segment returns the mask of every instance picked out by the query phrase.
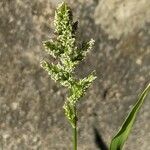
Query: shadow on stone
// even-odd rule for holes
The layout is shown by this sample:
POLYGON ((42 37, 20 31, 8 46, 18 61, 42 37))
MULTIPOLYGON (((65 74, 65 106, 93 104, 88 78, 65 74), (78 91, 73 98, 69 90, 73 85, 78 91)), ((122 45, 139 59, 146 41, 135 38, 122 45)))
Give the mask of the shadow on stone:
POLYGON ((96 128, 92 129, 94 130, 95 142, 95 143, 100 150, 108 150, 108 148, 104 141, 103 140, 100 134, 96 128))

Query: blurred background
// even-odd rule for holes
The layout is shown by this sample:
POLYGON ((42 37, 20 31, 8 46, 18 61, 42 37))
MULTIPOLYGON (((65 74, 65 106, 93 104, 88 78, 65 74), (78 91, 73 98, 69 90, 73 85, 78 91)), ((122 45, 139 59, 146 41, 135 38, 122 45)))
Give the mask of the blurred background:
MULTIPOLYGON (((53 22, 55 9, 60 1, 56 0, 0 0, 0 150, 68 150, 72 149, 72 131, 70 126, 64 115, 62 106, 67 95, 67 90, 54 82, 40 66, 40 60, 47 57, 41 42, 53 36, 54 28, 53 22)), ((109 145, 111 139, 122 123, 125 117, 136 100, 138 95, 141 91, 150 81, 150 1, 148 0, 93 0, 67 0, 68 3, 72 9, 75 20, 79 20, 78 39, 79 41, 95 39, 96 43, 94 48, 84 61, 77 67, 76 72, 79 77, 84 77, 92 71, 96 69, 97 78, 88 91, 78 106, 78 114, 79 118, 78 125, 78 135, 79 139, 78 144, 79 150, 100 150, 100 146, 97 144, 97 140, 101 137, 106 145, 109 145)), ((150 150, 150 95, 142 108, 137 119, 131 134, 124 148, 126 150, 150 150)))

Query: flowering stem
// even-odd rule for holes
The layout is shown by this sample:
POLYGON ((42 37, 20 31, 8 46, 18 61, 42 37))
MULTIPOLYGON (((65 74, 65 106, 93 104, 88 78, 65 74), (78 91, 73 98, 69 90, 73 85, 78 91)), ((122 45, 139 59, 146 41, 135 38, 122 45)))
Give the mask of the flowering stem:
POLYGON ((76 106, 74 106, 75 116, 75 120, 73 130, 73 150, 77 150, 77 117, 76 110, 76 106))
POLYGON ((63 3, 59 5, 56 11, 55 16, 54 24, 55 28, 55 32, 58 36, 55 38, 44 42, 45 51, 49 54, 56 59, 58 58, 59 59, 57 64, 51 63, 47 61, 43 60, 41 63, 42 68, 47 71, 53 80, 58 82, 63 86, 68 88, 70 92, 68 97, 67 97, 63 107, 65 111, 65 114, 73 129, 73 150, 77 150, 77 116, 76 105, 82 96, 83 97, 87 90, 91 84, 96 78, 96 77, 93 72, 86 77, 82 79, 78 78, 74 75, 74 70, 77 64, 84 59, 86 55, 92 48, 94 43, 93 39, 87 42, 82 42, 81 46, 78 46, 78 44, 76 44, 76 32, 78 25, 78 21, 74 22, 72 16, 73 18, 72 13, 70 8, 64 1, 63 3))

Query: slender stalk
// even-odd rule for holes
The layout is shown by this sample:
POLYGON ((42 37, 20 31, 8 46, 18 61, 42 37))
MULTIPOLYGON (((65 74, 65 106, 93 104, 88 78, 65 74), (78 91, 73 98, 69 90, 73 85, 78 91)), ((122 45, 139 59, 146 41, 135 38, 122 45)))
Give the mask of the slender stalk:
POLYGON ((77 150, 77 119, 76 106, 74 106, 75 116, 75 121, 73 129, 73 150, 77 150))

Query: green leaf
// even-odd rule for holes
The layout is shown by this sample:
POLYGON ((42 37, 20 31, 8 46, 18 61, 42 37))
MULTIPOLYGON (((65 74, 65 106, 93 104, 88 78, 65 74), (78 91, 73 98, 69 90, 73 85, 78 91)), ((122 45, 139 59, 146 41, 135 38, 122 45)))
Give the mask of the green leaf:
POLYGON ((148 84, 148 85, 139 97, 138 101, 136 103, 133 107, 131 111, 128 115, 119 131, 114 137, 111 142, 110 149, 111 150, 121 150, 124 144, 127 139, 129 134, 131 131, 133 125, 135 121, 137 115, 140 109, 146 98, 146 97, 150 91, 150 84, 148 84))

